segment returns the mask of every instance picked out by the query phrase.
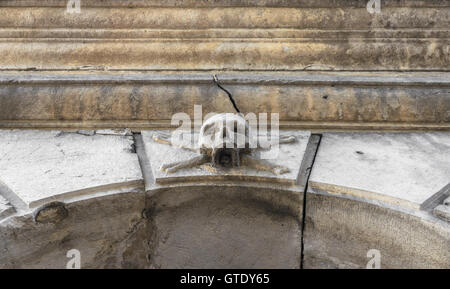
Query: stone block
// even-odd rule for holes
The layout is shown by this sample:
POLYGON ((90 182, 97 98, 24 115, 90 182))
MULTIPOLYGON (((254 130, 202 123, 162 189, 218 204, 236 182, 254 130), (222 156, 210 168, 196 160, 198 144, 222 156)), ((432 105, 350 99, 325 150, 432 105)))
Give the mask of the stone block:
POLYGON ((77 133, 56 131, 39 131, 1 130, 0 135, 0 180, 30 208, 50 202, 124 187, 133 188, 141 186, 143 182, 137 156, 133 151, 133 137, 97 135, 88 136, 77 133))
POLYGON ((379 250, 381 258, 381 268, 449 268, 450 224, 433 216, 431 206, 445 195, 450 173, 450 136, 446 133, 325 133, 322 138, 310 178, 306 202, 304 238, 304 268, 365 268, 370 259, 367 253, 372 249, 379 250))
POLYGON ((280 136, 295 136, 297 142, 286 144, 280 144, 279 158, 266 160, 276 165, 281 165, 289 168, 289 172, 279 175, 266 171, 260 171, 241 163, 241 167, 213 170, 198 167, 182 169, 174 173, 160 171, 160 166, 168 162, 187 159, 199 154, 194 152, 156 142, 152 137, 168 131, 152 130, 142 132, 142 143, 138 150, 147 165, 143 166, 146 177, 147 205, 147 214, 153 234, 151 238, 153 246, 150 259, 153 268, 299 268, 301 256, 301 238, 303 195, 307 177, 317 145, 317 138, 307 131, 280 131, 280 136))

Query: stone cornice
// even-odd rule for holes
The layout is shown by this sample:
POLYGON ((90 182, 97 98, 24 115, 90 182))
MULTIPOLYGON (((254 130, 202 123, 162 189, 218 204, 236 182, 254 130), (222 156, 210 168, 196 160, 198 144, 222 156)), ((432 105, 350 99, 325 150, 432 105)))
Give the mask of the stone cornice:
MULTIPOLYGON (((358 130, 362 129, 377 130, 449 130, 450 114, 449 78, 447 73, 329 72, 296 72, 268 72, 264 73, 231 72, 216 74, 220 81, 232 94, 234 101, 243 113, 279 113, 282 128, 323 130, 332 129, 358 130)), ((192 119, 194 105, 202 105, 204 114, 211 112, 233 112, 233 106, 223 91, 219 89, 213 81, 213 75, 217 72, 203 73, 193 72, 189 73, 171 72, 152 73, 93 71, 63 72, 54 71, 38 72, 4 72, 0 73, 0 128, 26 127, 39 128, 118 127, 131 127, 135 129, 171 127, 170 120, 172 115, 179 112, 187 113, 192 119)))
POLYGON ((86 66, 96 67, 101 66, 114 70, 286 70, 292 71, 311 70, 362 70, 449 71, 449 28, 450 10, 449 1, 383 1, 381 13, 369 14, 363 1, 140 1, 82 1, 82 13, 67 13, 65 6, 67 1, 2 1, 0 12, 0 69, 22 70, 27 69, 46 70, 51 69, 76 70, 86 66))
MULTIPOLYGON (((329 8, 337 8, 346 7, 365 8, 368 1, 354 0, 335 0, 331 1, 327 0, 100 0, 81 0, 83 6, 88 7, 123 7, 127 8, 144 7, 256 7, 294 7, 329 8)), ((1 0, 0 7, 66 7, 68 0, 1 0)), ((382 7, 446 7, 450 6, 450 1, 446 0, 440 1, 414 0, 383 0, 382 7)))

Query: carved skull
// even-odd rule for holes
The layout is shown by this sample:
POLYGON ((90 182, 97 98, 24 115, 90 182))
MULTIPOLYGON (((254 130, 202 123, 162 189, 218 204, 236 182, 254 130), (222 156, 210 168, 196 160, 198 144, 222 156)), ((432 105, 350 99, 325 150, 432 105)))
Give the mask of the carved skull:
POLYGON ((218 114, 206 120, 200 129, 199 140, 199 144, 200 152, 211 157, 212 163, 214 166, 235 167, 240 165, 240 154, 250 152, 249 145, 249 127, 247 121, 240 115, 228 113, 221 113, 223 114, 218 114))

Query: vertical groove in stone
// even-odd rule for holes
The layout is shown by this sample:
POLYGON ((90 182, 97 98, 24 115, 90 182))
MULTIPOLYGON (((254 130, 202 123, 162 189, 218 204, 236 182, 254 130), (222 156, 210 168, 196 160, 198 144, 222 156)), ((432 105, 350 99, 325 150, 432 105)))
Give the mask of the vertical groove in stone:
POLYGON ((304 252, 304 230, 306 219, 305 221, 306 213, 306 201, 308 186, 308 182, 309 178, 320 144, 321 138, 321 134, 312 134, 308 144, 308 151, 305 155, 305 158, 301 168, 300 173, 304 172, 303 173, 303 180, 299 175, 299 181, 304 183, 303 201, 302 206, 303 206, 302 213, 301 240, 301 252, 300 269, 303 269, 304 252))

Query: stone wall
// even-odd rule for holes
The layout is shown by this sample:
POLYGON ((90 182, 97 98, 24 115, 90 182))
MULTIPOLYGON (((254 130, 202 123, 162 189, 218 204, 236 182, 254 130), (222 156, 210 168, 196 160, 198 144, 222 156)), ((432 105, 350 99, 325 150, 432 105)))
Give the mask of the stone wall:
POLYGON ((0 268, 65 268, 71 248, 81 251, 81 268, 366 268, 372 250, 380 252, 382 268, 450 268, 450 158, 450 54, 449 37, 450 1, 383 0, 380 13, 369 13, 363 0, 81 0, 81 13, 68 13, 65 0, 0 0, 0 268), (185 168, 173 174, 161 169, 165 164, 189 160, 199 154, 155 141, 155 134, 170 134, 172 115, 182 112, 193 118, 196 105, 201 105, 203 116, 209 113, 234 112, 233 102, 242 113, 279 113, 281 134, 295 136, 296 142, 284 144, 272 165, 289 171, 284 174, 248 166, 221 171, 210 165, 185 168))
POLYGON ((187 1, 81 1, 81 13, 67 13, 65 1, 2 1, 0 12, 0 128, 61 128, 100 127, 167 128, 171 115, 181 111, 192 114, 193 104, 203 104, 206 113, 229 111, 230 105, 225 95, 212 80, 214 74, 227 87, 243 112, 279 112, 282 125, 287 128, 332 129, 448 130, 450 117, 449 70, 449 37, 450 1, 383 1, 380 13, 369 14, 365 1, 308 1, 304 0, 292 1, 187 1))

